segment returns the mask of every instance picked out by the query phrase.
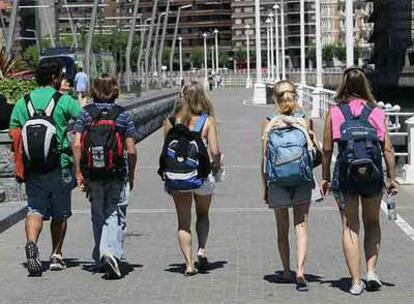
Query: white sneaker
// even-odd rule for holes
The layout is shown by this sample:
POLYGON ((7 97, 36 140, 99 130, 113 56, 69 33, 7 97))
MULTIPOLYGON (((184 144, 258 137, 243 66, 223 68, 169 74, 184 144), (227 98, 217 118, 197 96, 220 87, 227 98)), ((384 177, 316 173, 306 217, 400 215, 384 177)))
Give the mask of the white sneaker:
POLYGON ((363 291, 365 287, 365 285, 363 281, 359 281, 361 282, 358 284, 353 284, 349 290, 349 293, 353 295, 358 295, 362 294, 363 291))
POLYGON ((50 265, 49 267, 50 271, 60 271, 66 269, 66 265, 63 259, 62 255, 54 253, 50 258, 50 265))
POLYGON ((367 276, 366 280, 367 282, 366 287, 367 291, 376 291, 380 289, 382 285, 382 284, 376 272, 370 271, 368 273, 367 271, 367 276))

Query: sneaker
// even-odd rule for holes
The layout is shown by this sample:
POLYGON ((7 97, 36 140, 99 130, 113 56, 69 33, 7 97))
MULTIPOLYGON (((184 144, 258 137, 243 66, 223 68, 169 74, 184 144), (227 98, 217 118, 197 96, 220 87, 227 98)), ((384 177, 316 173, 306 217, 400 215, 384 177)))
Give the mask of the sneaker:
POLYGON ((26 244, 25 248, 27 260, 27 269, 29 273, 30 276, 39 276, 41 275, 43 270, 41 261, 40 261, 39 257, 39 253, 37 245, 34 242, 30 241, 26 244))
POLYGON ((376 291, 380 289, 382 285, 381 281, 380 281, 378 276, 376 272, 370 271, 368 271, 366 281, 367 281, 366 286, 367 291, 376 291))
POLYGON ((358 284, 353 284, 349 290, 349 293, 353 295, 358 295, 362 294, 363 291, 365 287, 365 285, 363 281, 359 281, 361 282, 358 284))
POLYGON ((110 255, 103 255, 102 260, 102 264, 105 270, 106 278, 109 279, 118 279, 122 278, 122 274, 120 269, 119 262, 114 256, 110 255))
POLYGON ((49 267, 50 271, 60 271, 66 269, 66 265, 61 254, 59 254, 53 253, 50 259, 50 265, 49 267))

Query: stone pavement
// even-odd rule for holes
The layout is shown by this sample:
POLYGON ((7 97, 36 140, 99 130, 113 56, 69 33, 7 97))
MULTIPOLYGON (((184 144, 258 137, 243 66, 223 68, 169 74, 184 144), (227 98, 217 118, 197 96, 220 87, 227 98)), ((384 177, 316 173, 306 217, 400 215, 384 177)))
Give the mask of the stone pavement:
MULTIPOLYGON (((298 293, 293 284, 278 284, 277 279, 281 266, 276 244, 275 223, 273 213, 267 209, 261 200, 259 166, 260 136, 260 121, 273 110, 270 106, 242 106, 242 100, 251 99, 251 92, 244 90, 218 92, 214 94, 214 102, 220 123, 220 134, 227 172, 226 181, 217 187, 217 193, 212 204, 210 237, 208 243, 208 254, 213 266, 211 271, 188 278, 182 276, 183 259, 176 240, 176 216, 171 198, 164 193, 162 184, 156 173, 158 157, 162 140, 161 132, 156 133, 139 144, 139 164, 137 185, 131 196, 126 251, 129 264, 128 273, 124 279, 117 281, 106 281, 101 279, 101 275, 91 272, 91 258, 92 236, 88 202, 81 193, 74 193, 74 215, 71 219, 64 251, 69 269, 60 273, 45 272, 41 278, 28 278, 24 266, 24 222, 19 223, 0 235, 0 303, 200 303, 377 303, 404 304, 414 303, 413 264, 414 242, 382 214, 383 241, 378 271, 384 283, 383 291, 372 293, 364 293, 359 297, 352 297, 347 292, 349 278, 342 252, 340 238, 340 219, 331 197, 320 203, 315 203, 310 211, 309 250, 306 272, 310 285, 310 292, 298 293)), ((50 251, 50 238, 47 224, 40 241, 41 259, 46 262, 50 251)), ((413 220, 412 197, 407 194, 407 202, 399 204, 398 210, 408 222, 413 220)), ((293 243, 291 265, 295 265, 293 243)), ((290 239, 294 242, 293 232, 290 239)))

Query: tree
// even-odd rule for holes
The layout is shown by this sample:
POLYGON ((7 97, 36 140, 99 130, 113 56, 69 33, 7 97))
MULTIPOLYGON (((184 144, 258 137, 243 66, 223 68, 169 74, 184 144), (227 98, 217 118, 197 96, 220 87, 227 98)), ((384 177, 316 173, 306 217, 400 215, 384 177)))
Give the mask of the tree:
POLYGON ((26 62, 20 58, 18 57, 14 57, 8 58, 7 59, 6 54, 4 49, 0 49, 0 79, 7 78, 13 78, 20 77, 30 72, 29 68, 26 62))
POLYGON ((197 67, 201 68, 203 60, 203 50, 200 48, 195 48, 191 50, 190 61, 192 63, 193 67, 197 67))

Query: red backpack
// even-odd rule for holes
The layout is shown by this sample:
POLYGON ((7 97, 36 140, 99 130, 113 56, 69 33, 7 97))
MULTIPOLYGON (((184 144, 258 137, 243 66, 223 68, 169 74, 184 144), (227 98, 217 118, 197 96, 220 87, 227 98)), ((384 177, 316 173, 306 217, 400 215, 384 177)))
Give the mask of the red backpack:
POLYGON ((82 134, 81 139, 82 152, 81 157, 81 169, 85 178, 92 180, 106 179, 116 177, 123 178, 126 174, 126 167, 124 157, 124 135, 119 129, 116 124, 117 117, 124 111, 123 107, 116 105, 109 109, 99 109, 97 105, 92 104, 84 107, 84 110, 88 112, 92 119, 92 123, 88 126, 82 134))

